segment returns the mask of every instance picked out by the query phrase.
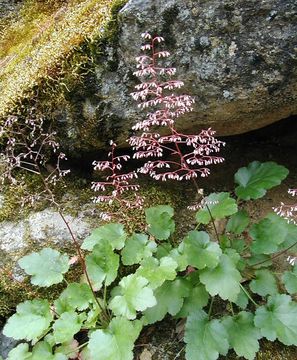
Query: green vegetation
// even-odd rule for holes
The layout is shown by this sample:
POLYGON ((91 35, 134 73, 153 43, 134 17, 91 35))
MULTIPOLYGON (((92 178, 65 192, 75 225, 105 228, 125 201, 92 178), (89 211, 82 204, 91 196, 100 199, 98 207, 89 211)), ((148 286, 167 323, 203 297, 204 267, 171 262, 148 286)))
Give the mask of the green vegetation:
MULTIPOLYGON (((177 245, 172 237, 175 231, 174 210, 170 205, 158 205, 145 210, 146 231, 129 233, 121 223, 107 223, 95 229, 84 241, 80 248, 88 254, 78 256, 84 270, 80 282, 66 282, 67 286, 56 300, 35 298, 18 304, 15 315, 9 318, 4 328, 4 335, 33 344, 22 343, 10 352, 8 359, 34 359, 43 354, 54 359, 64 360, 80 355, 89 359, 116 360, 132 360, 134 344, 144 326, 163 320, 167 313, 176 319, 185 318, 185 359, 190 360, 216 360, 221 355, 226 356, 230 349, 247 360, 254 360, 260 348, 260 340, 278 341, 287 346, 297 346, 297 304, 294 299, 297 263, 283 275, 273 272, 273 260, 296 245, 297 228, 273 212, 253 224, 247 211, 241 209, 247 201, 263 198, 267 190, 281 183, 288 174, 287 169, 273 162, 265 163, 254 162, 235 173, 235 199, 228 192, 214 193, 205 198, 196 214, 196 229, 186 232, 177 245), (215 222, 224 219, 227 227, 218 233, 215 222), (204 231, 213 225, 215 233, 204 231)), ((21 258, 18 265, 31 277, 31 283, 43 288, 62 283, 70 266, 70 257, 48 247, 21 258)), ((270 350, 259 353, 258 358, 265 359, 270 350)))

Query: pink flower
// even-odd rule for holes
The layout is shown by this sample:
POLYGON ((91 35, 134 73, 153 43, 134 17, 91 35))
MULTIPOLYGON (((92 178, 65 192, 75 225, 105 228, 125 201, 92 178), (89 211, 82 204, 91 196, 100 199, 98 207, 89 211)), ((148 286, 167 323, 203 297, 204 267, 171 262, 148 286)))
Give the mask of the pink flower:
POLYGON ((134 158, 139 159, 158 158, 153 160, 147 160, 138 172, 149 175, 157 180, 165 181, 169 179, 178 181, 195 179, 199 176, 204 177, 208 176, 210 172, 208 166, 212 164, 219 164, 225 160, 221 157, 212 155, 219 152, 224 143, 214 137, 215 132, 211 129, 203 130, 198 134, 192 135, 182 133, 177 130, 175 124, 175 119, 188 112, 192 111, 195 101, 194 97, 184 94, 180 95, 170 91, 179 89, 184 85, 183 81, 170 78, 177 72, 175 68, 162 66, 159 62, 170 55, 168 51, 157 49, 159 43, 165 40, 159 36, 153 37, 147 32, 142 35, 148 42, 141 47, 144 54, 136 58, 138 70, 133 73, 141 79, 141 83, 135 86, 136 91, 131 93, 132 98, 139 102, 138 107, 143 110, 152 109, 146 113, 146 119, 137 122, 132 129, 143 133, 129 137, 129 143, 135 151, 134 158), (165 127, 168 135, 162 135, 158 132, 157 127, 165 127), (161 160, 164 154, 171 160, 161 160))

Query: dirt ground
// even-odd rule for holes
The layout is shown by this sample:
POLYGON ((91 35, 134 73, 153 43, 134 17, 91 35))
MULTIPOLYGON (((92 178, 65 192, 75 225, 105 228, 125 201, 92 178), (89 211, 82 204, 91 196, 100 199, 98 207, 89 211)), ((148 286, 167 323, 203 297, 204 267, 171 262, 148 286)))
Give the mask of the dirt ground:
MULTIPOLYGON (((209 178, 200 180, 200 185, 208 193, 214 191, 234 191, 234 174, 241 167, 246 166, 252 161, 257 160, 262 162, 273 161, 288 168, 290 172, 288 176, 280 186, 270 190, 264 198, 252 202, 248 205, 250 214, 255 221, 272 210, 272 206, 278 206, 281 202, 288 203, 292 202, 292 198, 287 193, 288 188, 297 187, 297 143, 296 139, 297 133, 297 117, 292 117, 266 128, 245 134, 222 139, 227 143, 223 151, 225 163, 221 165, 217 165, 212 169, 209 178)), ((178 329, 183 327, 177 321, 168 318, 145 329, 138 340, 135 353, 135 360, 185 360, 185 345, 182 341, 182 336, 178 333, 178 329)), ((272 343, 262 339, 260 343, 260 351, 257 355, 256 360, 297 360, 297 347, 289 347, 277 342, 272 343)), ((185 208, 189 201, 193 201, 194 192, 190 185, 183 184, 178 186, 171 184, 176 187, 176 191, 182 191, 184 195, 184 203, 181 207, 178 217, 180 223, 189 225, 189 213, 185 208)), ((277 259, 275 266, 280 272, 288 267, 286 260, 287 254, 277 259)), ((234 352, 229 351, 228 355, 220 357, 220 360, 229 359, 227 360, 245 359, 237 356, 234 352)), ((183 234, 187 229, 179 229, 183 234)), ((297 251, 291 253, 297 255, 297 251)), ((216 311, 220 312, 219 306, 216 311)))

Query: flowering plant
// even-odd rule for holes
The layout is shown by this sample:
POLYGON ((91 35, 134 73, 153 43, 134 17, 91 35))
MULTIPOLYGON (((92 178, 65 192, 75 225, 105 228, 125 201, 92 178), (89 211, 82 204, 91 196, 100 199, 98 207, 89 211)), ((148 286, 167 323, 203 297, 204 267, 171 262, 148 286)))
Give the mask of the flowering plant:
POLYGON ((148 42, 140 48, 146 53, 136 58, 138 70, 133 73, 143 81, 135 87, 137 91, 131 94, 134 99, 140 102, 138 107, 143 110, 151 108, 156 110, 147 113, 146 119, 139 122, 133 126, 133 130, 141 131, 140 135, 130 136, 129 143, 135 151, 134 158, 141 159, 158 158, 147 162, 139 169, 140 173, 149 174, 152 178, 163 181, 170 179, 181 181, 197 178, 198 174, 203 177, 208 176, 210 172, 207 166, 223 162, 224 158, 211 155, 220 151, 220 147, 226 144, 212 137, 216 132, 210 129, 201 131, 198 135, 183 134, 176 129, 176 119, 192 110, 192 106, 195 102, 193 97, 188 95, 178 95, 170 93, 171 90, 178 89, 185 84, 179 80, 172 80, 171 77, 176 73, 176 69, 172 67, 164 67, 159 64, 159 60, 166 58, 171 54, 167 51, 157 50, 156 45, 164 41, 162 37, 152 37, 148 32, 142 35, 148 42), (156 128, 164 127, 169 135, 160 135, 156 128), (161 159, 165 152, 167 160, 161 159))
MULTIPOLYGON (((262 198, 269 189, 280 184, 288 173, 287 169, 273 162, 260 163, 256 161, 238 170, 234 177, 235 184, 234 197, 228 192, 213 193, 204 198, 200 204, 194 205, 196 226, 185 233, 178 245, 172 238, 175 231, 174 209, 167 204, 145 209, 146 232, 128 234, 122 224, 109 222, 93 230, 80 246, 75 239, 69 225, 65 222, 74 241, 82 265, 83 275, 82 282, 70 282, 54 302, 37 299, 19 304, 14 315, 8 319, 3 331, 5 335, 24 341, 9 353, 8 360, 38 360, 42 358, 52 360, 133 360, 134 343, 145 326, 161 321, 168 314, 177 319, 184 319, 185 359, 190 360, 216 360, 231 349, 248 360, 254 359, 259 348, 259 341, 262 337, 272 341, 277 339, 286 345, 297 345, 297 304, 293 297, 297 292, 297 266, 292 263, 290 269, 281 275, 274 273, 272 264, 275 259, 286 253, 297 244, 297 227, 272 212, 254 223, 245 207, 246 201, 262 198), (225 225, 219 231, 215 225, 219 220, 225 225), (215 237, 211 230, 210 223, 214 226, 215 237)), ((164 39, 145 33, 144 38, 150 41, 141 48, 151 54, 139 57, 137 75, 146 78, 132 95, 139 101, 141 109, 156 107, 146 118, 135 125, 134 130, 143 132, 128 139, 135 151, 135 158, 146 161, 137 171, 123 172, 122 163, 130 159, 127 155, 115 156, 116 145, 111 142, 110 160, 94 162, 95 169, 109 172, 105 181, 94 182, 92 186, 95 191, 110 191, 96 197, 95 202, 111 204, 116 201, 121 207, 141 206, 142 202, 135 193, 135 202, 128 202, 123 195, 129 190, 136 192, 139 186, 129 182, 137 178, 137 172, 147 174, 157 180, 192 180, 199 191, 196 177, 209 175, 208 165, 222 162, 223 158, 214 155, 224 143, 214 138, 212 129, 203 130, 197 135, 182 134, 175 128, 175 119, 191 110, 194 100, 188 95, 165 94, 166 90, 180 89, 182 81, 161 79, 176 73, 174 68, 160 66, 156 60, 168 57, 168 52, 156 50, 155 45, 164 39), (167 128, 169 135, 160 135, 154 127, 167 128), (170 158, 161 158, 166 153, 170 158)), ((46 288, 62 281, 73 262, 66 254, 47 248, 19 259, 19 265, 31 278, 32 284, 46 288)), ((109 219, 112 214, 102 214, 103 219, 109 219)))

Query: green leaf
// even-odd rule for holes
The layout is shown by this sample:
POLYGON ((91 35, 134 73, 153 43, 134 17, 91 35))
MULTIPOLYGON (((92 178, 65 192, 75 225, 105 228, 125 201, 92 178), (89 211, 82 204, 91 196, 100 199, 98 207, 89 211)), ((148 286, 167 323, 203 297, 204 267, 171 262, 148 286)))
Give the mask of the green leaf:
POLYGON ((140 263, 143 259, 151 256, 156 251, 157 245, 154 241, 150 241, 147 235, 134 233, 132 236, 127 239, 125 246, 121 253, 123 265, 131 265, 140 263))
POLYGON ((188 316, 185 328, 185 335, 184 340, 186 343, 186 360, 216 360, 219 356, 219 354, 226 355, 229 348, 228 335, 224 327, 219 320, 208 320, 208 316, 202 309, 192 313, 188 316))
POLYGON ((176 316, 178 318, 183 317, 187 317, 190 313, 194 312, 198 309, 202 309, 204 307, 208 304, 209 296, 205 288, 205 286, 200 283, 199 279, 199 275, 197 271, 189 274, 186 279, 189 283, 189 294, 184 300, 183 306, 179 312, 176 316))
POLYGON ((148 324, 154 323, 163 319, 167 313, 167 312, 173 316, 177 314, 180 310, 183 304, 185 297, 189 296, 189 291, 190 285, 188 281, 183 278, 177 278, 173 281, 167 281, 160 287, 156 289, 154 293, 157 301, 156 305, 152 307, 147 309, 144 313, 145 318, 148 324))
POLYGON ((240 284, 241 276, 234 263, 234 259, 225 254, 221 255, 219 264, 213 269, 208 269, 208 268, 201 270, 200 275, 200 281, 205 285, 206 289, 210 294, 212 296, 218 295, 224 300, 235 301, 240 291, 240 284))
POLYGON ((124 316, 129 319, 135 319, 138 311, 143 311, 148 308, 154 306, 156 303, 156 298, 154 297, 152 289, 148 287, 148 280, 143 277, 139 276, 132 274, 125 277, 119 282, 120 288, 120 294, 113 297, 109 304, 109 308, 113 311, 115 315, 124 316))
POLYGON ((32 353, 32 360, 67 360, 68 358, 69 357, 61 353, 54 354, 53 355, 51 346, 47 343, 47 342, 43 341, 42 342, 38 342, 33 348, 32 353))
POLYGON ((8 337, 12 337, 16 340, 24 339, 29 341, 37 339, 40 336, 48 329, 53 318, 51 313, 49 304, 47 300, 34 300, 30 301, 26 301, 18 305, 16 309, 16 314, 9 318, 3 330, 3 334, 8 337))
POLYGON ((163 256, 169 255, 178 265, 176 271, 185 271, 188 266, 188 257, 186 253, 185 252, 185 246, 184 241, 182 241, 177 248, 171 249, 171 251, 167 254, 163 256))
POLYGON ((67 287, 61 294, 59 298, 55 302, 55 308, 57 313, 60 314, 70 311, 78 309, 80 311, 84 310, 88 308, 90 303, 92 303, 94 300, 92 292, 88 284, 82 283, 70 283, 67 287))
POLYGON ((172 218, 174 213, 173 207, 166 205, 160 205, 155 207, 151 207, 145 210, 146 220, 148 227, 148 232, 159 240, 164 240, 168 239, 175 229, 175 224, 172 218))
POLYGON ((244 210, 239 210, 238 212, 232 215, 228 221, 226 226, 226 230, 229 232, 231 232, 237 235, 241 234, 247 227, 249 225, 250 219, 248 213, 244 210))
POLYGON ((142 260, 141 266, 137 269, 136 274, 137 276, 141 276, 147 279, 149 283, 149 287, 153 289, 157 288, 163 284, 165 280, 174 280, 176 276, 176 269, 178 265, 171 257, 164 257, 159 260, 152 257, 142 260))
POLYGON ((157 250, 155 254, 155 257, 159 259, 161 259, 163 257, 170 256, 171 252, 173 249, 171 244, 169 243, 163 242, 165 243, 160 244, 157 246, 157 250))
POLYGON ((293 294, 297 293, 297 264, 295 264, 293 268, 293 271, 287 271, 283 273, 282 279, 286 289, 287 290, 289 294, 293 294))
POLYGON ((287 234, 284 241, 280 244, 279 245, 277 251, 280 251, 285 250, 290 247, 294 246, 295 242, 296 244, 297 234, 297 227, 295 224, 289 223, 284 219, 282 217, 282 219, 286 224, 287 230, 287 234))
POLYGON ((253 241, 251 248, 254 254, 271 254, 277 251, 279 245, 284 242, 288 233, 288 225, 285 220, 274 213, 269 213, 266 217, 257 224, 253 225, 250 230, 249 233, 253 241))
POLYGON ((67 272, 69 268, 69 258, 66 254, 61 254, 56 250, 49 248, 45 248, 38 252, 34 252, 29 255, 22 257, 18 262, 20 266, 28 275, 32 275, 31 282, 32 284, 37 285, 41 287, 47 287, 60 282, 63 280, 63 274, 67 272))
POLYGON ((105 225, 104 225, 97 228, 92 231, 91 235, 86 238, 82 244, 81 248, 87 250, 92 251, 95 245, 101 243, 101 241, 108 241, 111 245, 113 249, 121 250, 124 246, 127 235, 124 230, 124 225, 117 223, 110 223, 105 225))
POLYGON ((238 356, 241 356, 249 360, 253 360, 256 354, 259 349, 259 343, 258 341, 261 337, 259 330, 255 327, 253 322, 254 318, 252 314, 244 311, 232 317, 228 316, 223 319, 222 323, 227 331, 230 344, 230 347, 233 348, 238 356))
POLYGON ((133 360, 133 350, 134 344, 140 333, 142 326, 141 322, 137 320, 132 322, 124 318, 113 318, 111 321, 107 329, 102 329, 92 332, 89 342, 88 347, 92 359, 109 360, 133 360))
POLYGON ((219 262, 219 259, 222 253, 220 246, 216 242, 211 242, 207 233, 203 231, 194 231, 189 232, 187 237, 184 240, 185 247, 184 250, 187 256, 188 260, 188 264, 199 269, 204 269, 205 267, 212 268, 216 267, 219 262))
POLYGON ((270 189, 275 186, 279 185, 287 176, 289 172, 285 167, 279 165, 274 162, 261 163, 257 161, 254 161, 247 166, 239 169, 235 175, 235 181, 239 186, 236 187, 235 192, 238 197, 239 198, 244 200, 257 199, 262 197, 266 194, 266 190, 270 189))
MULTIPOLYGON (((87 319, 85 320, 84 325, 87 328, 91 328, 95 327, 98 321, 99 318, 100 320, 100 316, 99 316, 102 310, 97 306, 99 305, 93 305, 87 315, 87 319)), ((99 298, 98 300, 101 305, 102 302, 102 307, 105 307, 105 303, 99 298)))
POLYGON ((239 292, 237 299, 233 301, 236 305, 242 309, 245 309, 247 307, 249 300, 247 296, 241 288, 240 290, 240 294, 239 292))
POLYGON ((22 343, 17 346, 17 347, 13 349, 9 352, 7 360, 30 360, 32 359, 32 355, 30 351, 29 353, 29 345, 24 343, 22 343))
POLYGON ((225 217, 233 214, 237 212, 237 205, 235 199, 231 199, 229 192, 223 192, 219 193, 213 193, 208 196, 204 199, 205 204, 202 209, 199 210, 196 214, 196 220, 198 223, 207 224, 211 221, 211 217, 209 211, 211 212, 213 219, 221 219, 225 217))
POLYGON ((266 269, 261 269, 263 270, 259 270, 255 271, 255 279, 252 280, 249 285, 251 291, 261 296, 272 295, 277 293, 278 289, 275 277, 273 275, 270 271, 266 269))
POLYGON ((54 330, 53 334, 55 339, 56 344, 61 343, 67 342, 71 340, 75 334, 79 332, 82 326, 82 324, 86 317, 87 316, 83 313, 79 315, 77 313, 73 312, 65 312, 57 319, 53 325, 53 330, 54 330))
POLYGON ((109 241, 103 238, 98 244, 94 246, 92 253, 86 256, 85 263, 86 261, 86 266, 89 277, 96 290, 99 290, 104 282, 108 286, 116 279, 119 266, 119 255, 115 254, 109 241))
POLYGON ((256 327, 260 329, 262 335, 271 341, 275 341, 277 339, 286 345, 293 345, 297 346, 297 324, 296 320, 297 316, 297 303, 292 301, 290 295, 280 294, 269 296, 267 305, 259 307, 256 311, 254 322, 256 327))

